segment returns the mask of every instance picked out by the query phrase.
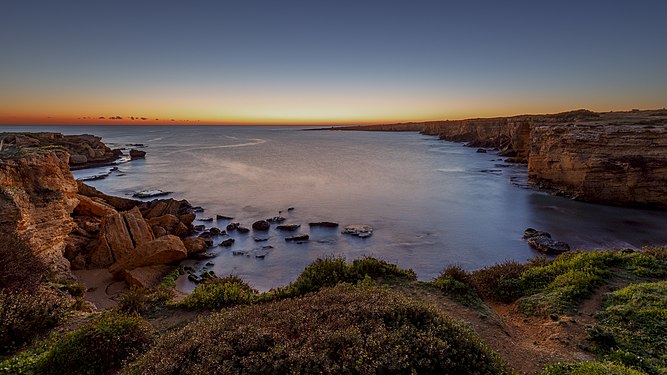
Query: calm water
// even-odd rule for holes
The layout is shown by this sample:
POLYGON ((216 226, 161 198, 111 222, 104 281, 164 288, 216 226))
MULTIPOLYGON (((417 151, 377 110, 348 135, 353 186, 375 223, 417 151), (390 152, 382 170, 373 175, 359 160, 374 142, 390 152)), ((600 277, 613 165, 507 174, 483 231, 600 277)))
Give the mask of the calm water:
MULTIPOLYGON (((523 261, 538 254, 520 238, 526 226, 548 231, 556 238, 567 242, 575 248, 628 247, 667 243, 667 213, 587 204, 547 195, 524 187, 526 178, 525 166, 507 166, 497 155, 476 153, 474 149, 413 133, 303 131, 295 127, 39 127, 7 128, 1 130, 55 131, 70 134, 98 134, 110 147, 125 147, 133 142, 146 144, 147 159, 120 164, 120 172, 90 184, 109 194, 122 195, 145 189, 160 189, 173 192, 172 197, 187 200, 206 209, 202 216, 229 215, 249 227, 253 221, 274 216, 281 210, 290 223, 302 224, 301 232, 311 234, 311 241, 304 244, 285 243, 284 234, 271 230, 268 242, 255 242, 251 235, 232 235, 237 241, 232 248, 213 248, 218 255, 212 268, 218 275, 237 274, 261 290, 290 283, 310 263, 319 257, 341 255, 350 259, 365 256, 375 256, 416 271, 420 279, 427 280, 437 275, 446 264, 458 264, 467 269, 475 269, 508 259, 523 261), (376 230, 369 239, 353 238, 331 229, 309 229, 307 223, 314 221, 335 221, 341 224, 371 224, 376 230), (275 246, 265 259, 232 255, 232 249, 250 250, 267 245, 275 246)), ((109 170, 102 168, 73 172, 78 178, 109 170)), ((194 285, 182 280, 179 287, 190 291, 194 285)), ((207 262, 189 262, 199 269, 207 262)), ((224 228, 226 221, 211 224, 224 228)), ((216 244, 225 238, 215 238, 216 244)))

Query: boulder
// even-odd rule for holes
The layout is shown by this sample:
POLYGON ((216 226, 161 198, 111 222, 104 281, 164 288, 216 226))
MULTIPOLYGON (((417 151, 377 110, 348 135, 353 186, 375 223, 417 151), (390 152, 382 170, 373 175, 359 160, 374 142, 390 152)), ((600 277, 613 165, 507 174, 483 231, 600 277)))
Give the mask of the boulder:
POLYGON ((166 214, 158 217, 153 217, 147 220, 151 226, 156 225, 162 227, 170 233, 176 225, 180 222, 178 218, 174 215, 170 214, 166 214))
POLYGON ((300 224, 287 224, 283 225, 279 225, 275 228, 278 230, 285 231, 295 231, 300 228, 300 224))
POLYGON ((268 221, 264 220, 258 220, 252 224, 252 228, 257 231, 266 231, 270 229, 270 224, 268 221))
POLYGON ((292 241, 296 242, 305 241, 309 240, 309 235, 307 234, 299 234, 301 235, 297 235, 290 237, 285 238, 285 241, 292 242, 292 241))
POLYGON ((135 247, 155 239, 153 232, 148 224, 144 219, 139 209, 136 207, 131 210, 123 213, 123 216, 130 233, 133 242, 135 247))
POLYGON ((248 228, 240 226, 239 225, 236 229, 238 233, 244 234, 249 232, 250 230, 248 228))
POLYGON ((322 221, 324 222, 313 222, 309 223, 309 226, 314 227, 319 227, 334 228, 339 226, 339 224, 338 223, 332 222, 322 221))
POLYGON ((135 287, 147 289, 154 289, 159 285, 165 275, 167 275, 174 268, 167 265, 155 265, 151 266, 141 267, 131 270, 124 270, 124 279, 130 287, 135 287))
POLYGON ((187 250, 181 239, 172 235, 167 235, 151 241, 137 246, 131 254, 131 255, 112 265, 108 271, 117 276, 122 275, 123 271, 128 270, 132 270, 139 267, 168 264, 180 261, 187 257, 187 250))
POLYGON ((146 152, 144 151, 133 149, 132 148, 129 152, 129 154, 132 160, 143 158, 145 158, 146 152))
POLYGON ((87 156, 83 155, 75 154, 71 154, 70 157, 69 161, 71 165, 80 165, 85 164, 89 161, 88 160, 87 156))
POLYGON ((168 234, 166 230, 162 227, 157 225, 153 225, 151 228, 154 234, 155 238, 158 238, 168 234))
POLYGON ((115 262, 121 261, 133 254, 135 247, 154 240, 155 236, 153 230, 143 218, 139 209, 136 207, 129 211, 105 216, 102 220, 97 238, 97 246, 92 250, 90 258, 89 266, 94 267, 107 267, 115 262))
POLYGON ((528 244, 533 248, 544 253, 549 254, 558 254, 569 251, 570 249, 569 245, 561 241, 556 241, 546 236, 538 236, 527 239, 528 244))
POLYGON ((373 228, 369 225, 358 224, 356 225, 350 225, 346 226, 342 232, 344 234, 348 234, 362 238, 366 238, 372 236, 373 228))
POLYGON ((83 195, 77 194, 77 199, 79 199, 79 204, 75 207, 74 211, 80 215, 87 216, 101 217, 117 213, 117 211, 111 206, 105 203, 100 202, 83 195))
POLYGON ((224 247, 228 247, 232 246, 235 241, 232 237, 221 242, 218 246, 224 247))
POLYGON ((178 219, 183 223, 186 225, 191 225, 194 220, 195 220, 196 216, 196 214, 194 213, 186 213, 188 214, 183 214, 178 216, 178 219))
POLYGON ((237 222, 233 223, 231 223, 226 226, 226 230, 229 231, 235 230, 241 225, 237 222))
POLYGON ((206 251, 209 246, 208 245, 206 240, 202 238, 194 237, 196 238, 188 238, 182 241, 184 245, 187 250, 188 255, 196 253, 201 253, 206 251))
POLYGON ((523 236, 523 239, 527 239, 540 236, 544 236, 550 238, 551 238, 551 234, 547 232, 539 231, 533 228, 528 227, 530 228, 525 229, 523 236))

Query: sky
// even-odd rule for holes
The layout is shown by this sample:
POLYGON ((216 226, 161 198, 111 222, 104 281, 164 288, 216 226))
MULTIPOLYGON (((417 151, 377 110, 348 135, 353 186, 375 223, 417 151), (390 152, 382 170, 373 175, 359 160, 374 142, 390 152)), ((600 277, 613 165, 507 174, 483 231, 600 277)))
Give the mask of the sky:
POLYGON ((311 124, 376 123, 500 116, 528 113, 549 113, 584 108, 598 111, 664 108, 667 102, 667 1, 417 1, 290 1, 168 1, 60 1, 3 0, 0 11, 0 124, 88 123, 93 124, 146 123, 311 124))

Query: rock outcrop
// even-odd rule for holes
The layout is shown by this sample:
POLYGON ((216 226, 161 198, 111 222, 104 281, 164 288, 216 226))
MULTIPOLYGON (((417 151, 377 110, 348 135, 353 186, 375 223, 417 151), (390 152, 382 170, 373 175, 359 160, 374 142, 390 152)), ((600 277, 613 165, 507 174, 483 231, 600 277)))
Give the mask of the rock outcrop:
POLYGON ((618 205, 645 206, 667 208, 667 121, 645 125, 636 123, 611 125, 606 121, 590 124, 542 124, 534 126, 531 136, 531 149, 528 167, 529 179, 541 188, 554 190, 558 193, 580 200, 618 205))
POLYGON ((0 139, 4 139, 5 147, 27 150, 60 147, 68 151, 70 155, 69 163, 72 168, 82 168, 96 166, 107 165, 118 159, 122 154, 121 149, 112 149, 108 147, 101 141, 101 137, 86 134, 82 135, 65 135, 58 133, 41 132, 39 133, 0 133, 0 139))
POLYGON ((38 150, 9 156, 0 154, 0 253, 2 257, 3 268, 21 268, 21 264, 13 264, 13 259, 21 259, 12 253, 19 247, 28 253, 29 257, 48 266, 52 270, 61 273, 69 273, 69 264, 63 256, 67 237, 76 226, 71 216, 72 211, 79 203, 76 183, 69 169, 69 154, 63 150, 38 150))

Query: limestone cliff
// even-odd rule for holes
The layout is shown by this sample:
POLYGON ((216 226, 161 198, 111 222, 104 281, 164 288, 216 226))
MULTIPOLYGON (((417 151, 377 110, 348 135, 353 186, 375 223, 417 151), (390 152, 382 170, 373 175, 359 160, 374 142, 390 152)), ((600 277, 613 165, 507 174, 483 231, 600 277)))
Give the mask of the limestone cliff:
POLYGON ((531 146, 528 170, 530 180, 542 188, 552 189, 562 194, 580 200, 621 205, 658 207, 667 208, 667 124, 640 125, 636 123, 630 124, 599 124, 580 124, 534 125, 531 135, 531 146))
MULTIPOLYGON (((66 238, 75 226, 71 214, 74 208, 78 204, 76 183, 69 169, 69 154, 63 150, 33 152, 14 158, 3 158, 0 168, 0 253, 20 262, 19 258, 9 254, 15 251, 14 247, 23 247, 28 249, 35 260, 43 263, 52 269, 61 272, 69 272, 69 264, 63 256, 66 238)), ((20 264, 13 264, 3 256, 3 268, 9 269, 24 266, 20 264)))
POLYGON ((108 147, 102 142, 100 137, 86 134, 82 135, 65 135, 58 133, 41 132, 39 133, 0 133, 0 138, 3 142, 5 148, 13 148, 27 150, 47 147, 51 148, 56 147, 60 147, 68 151, 70 155, 69 163, 72 168, 83 168, 108 164, 116 160, 122 155, 122 151, 118 149, 112 149, 108 147))

